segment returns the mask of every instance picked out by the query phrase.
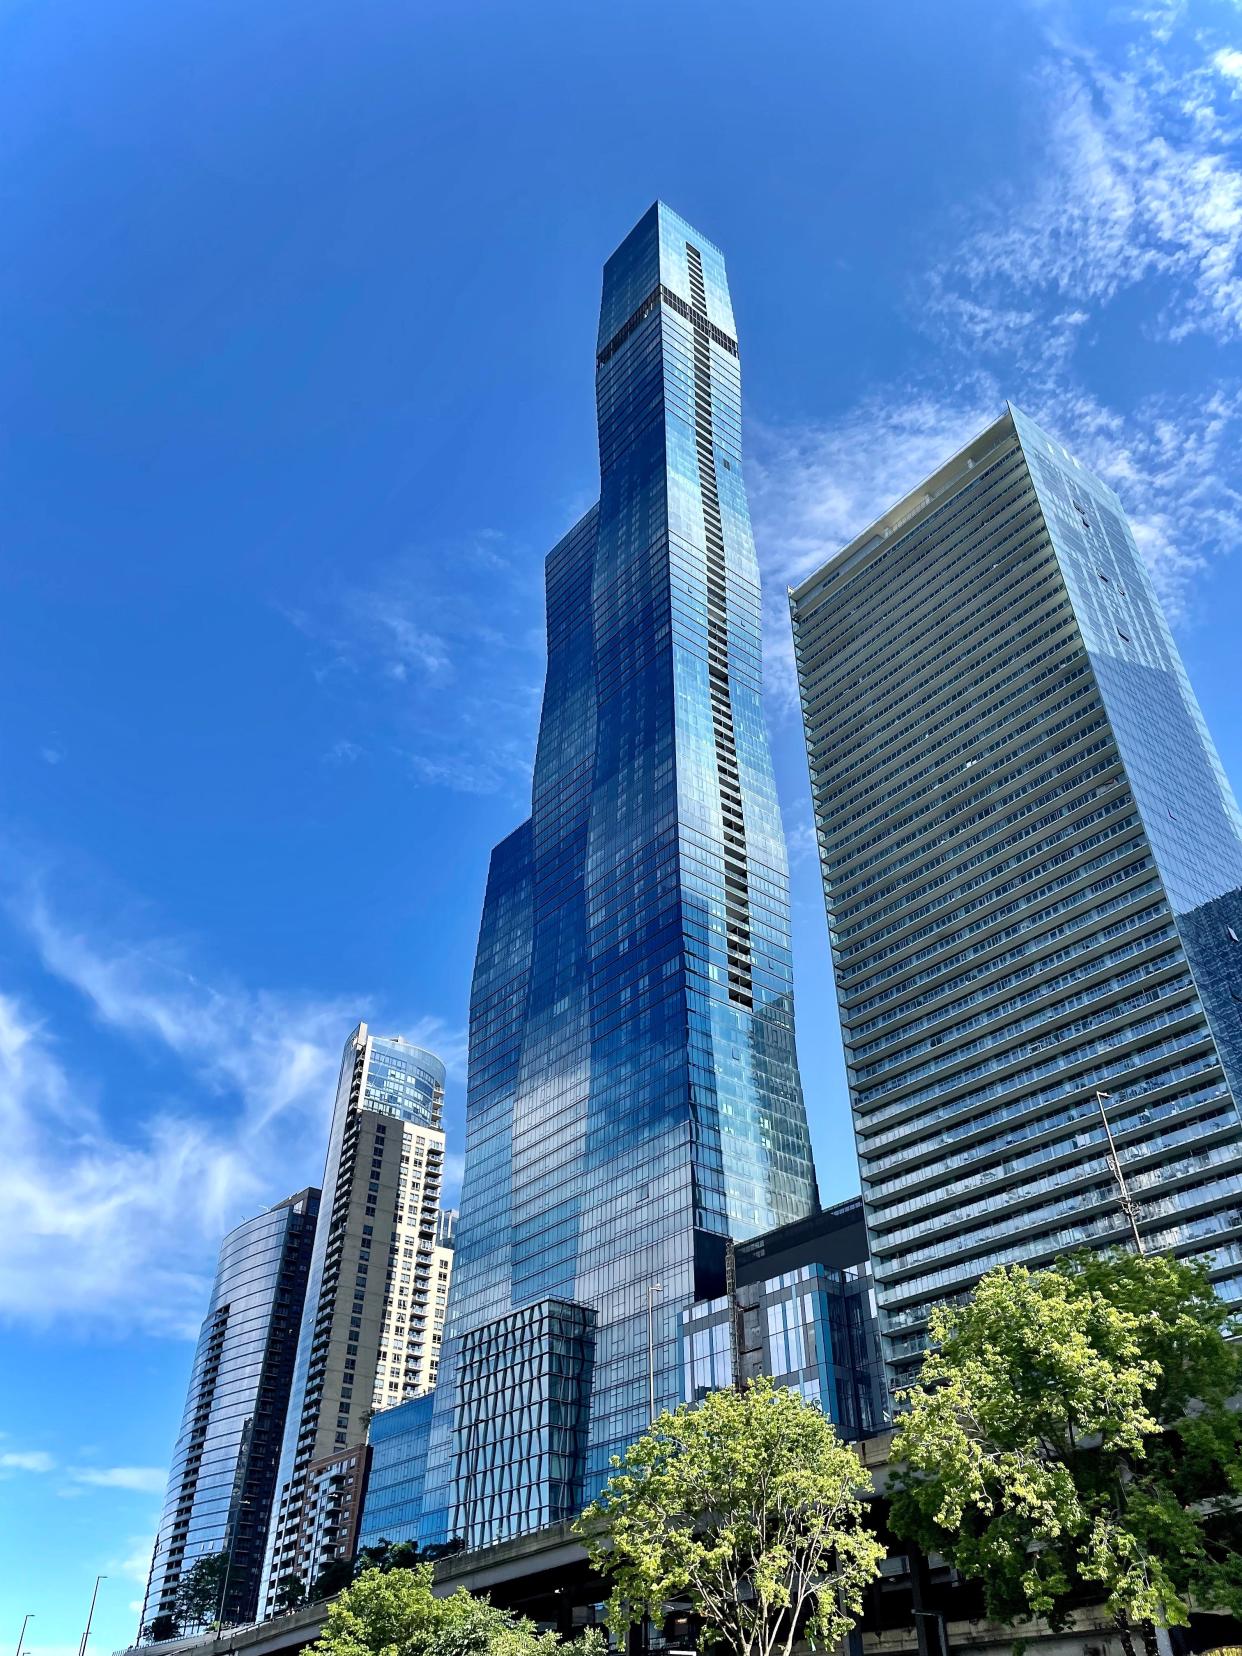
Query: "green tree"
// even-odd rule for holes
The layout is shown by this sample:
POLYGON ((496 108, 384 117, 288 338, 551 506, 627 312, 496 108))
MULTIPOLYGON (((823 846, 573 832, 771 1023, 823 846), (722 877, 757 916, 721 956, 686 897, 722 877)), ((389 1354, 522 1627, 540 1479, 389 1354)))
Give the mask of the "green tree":
POLYGON ((179 1578, 176 1595, 176 1615, 183 1628, 199 1629, 217 1618, 228 1565, 229 1555, 226 1550, 215 1553, 201 1555, 179 1578))
POLYGON ((461 1550, 461 1542, 437 1543, 423 1546, 412 1540, 393 1542, 381 1537, 377 1542, 359 1551, 354 1574, 359 1574, 366 1568, 376 1568, 386 1572, 392 1569, 410 1569, 423 1562, 434 1562, 440 1558, 461 1550))
POLYGON ((173 1614, 163 1613, 156 1616, 143 1630, 143 1639, 149 1642, 162 1642, 177 1638, 180 1632, 173 1614))
POLYGON ((338 1559, 325 1564, 313 1582, 307 1595, 308 1602, 317 1602, 332 1596, 347 1588, 354 1579, 354 1565, 350 1559, 338 1559))
POLYGON ((369 1567, 330 1605, 324 1631, 312 1648, 316 1656, 372 1656, 399 1651, 401 1656, 552 1656, 561 1648, 554 1633, 539 1633, 533 1624, 462 1590, 438 1599, 432 1591, 433 1565, 426 1563, 385 1572, 369 1567))
POLYGON ((290 1612, 302 1606, 306 1601, 306 1594, 302 1580, 297 1574, 286 1574, 277 1581, 273 1607, 277 1614, 290 1612))
POLYGON ((818 1407, 764 1378, 741 1392, 725 1390, 661 1415, 623 1457, 615 1457, 609 1484, 576 1525, 592 1560, 613 1582, 609 1618, 616 1634, 644 1616, 661 1617, 667 1600, 686 1595, 704 1621, 704 1641, 721 1640, 739 1656, 788 1655, 801 1628, 831 1647, 843 1639, 859 1617, 864 1589, 876 1577, 884 1549, 864 1521, 863 1497, 872 1489, 869 1476, 818 1407))
POLYGON ((1102 1592, 1127 1641, 1129 1624, 1187 1625, 1191 1597, 1198 1606, 1242 1614, 1242 1418, 1227 1402, 1242 1389, 1242 1350, 1230 1342, 1231 1317, 1211 1288, 1206 1268, 1156 1256, 1083 1252, 1037 1274, 1020 1267, 991 1271, 964 1304, 937 1308, 931 1319, 931 1344, 894 1442, 893 1528, 982 1582, 989 1614, 1006 1623, 1038 1616, 1061 1628, 1074 1598, 1102 1592))

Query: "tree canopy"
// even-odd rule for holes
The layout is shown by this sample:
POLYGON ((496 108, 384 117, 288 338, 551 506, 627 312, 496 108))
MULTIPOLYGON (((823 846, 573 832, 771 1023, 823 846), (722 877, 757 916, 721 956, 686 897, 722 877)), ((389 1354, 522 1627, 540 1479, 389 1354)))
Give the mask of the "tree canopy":
POLYGON ((612 1478, 576 1525, 593 1561, 613 1582, 610 1619, 616 1633, 648 1614, 659 1619, 667 1601, 686 1595, 704 1621, 703 1641, 721 1640, 740 1656, 788 1655, 802 1626, 829 1646, 840 1642, 859 1617, 864 1590, 877 1574, 884 1549, 864 1522, 863 1499, 871 1488, 869 1476, 817 1406, 764 1378, 741 1392, 725 1389, 661 1415, 623 1457, 614 1457, 612 1478))
POLYGON ((277 1582, 274 1598, 274 1608, 277 1613, 285 1613, 299 1608, 306 1603, 306 1590, 301 1577, 293 1572, 280 1577, 277 1582))
POLYGON ((1042 1272, 1006 1267, 985 1275, 968 1301, 933 1312, 930 1349, 894 1441, 893 1529, 982 1582, 989 1615, 1009 1623, 1034 1615, 1062 1627, 1074 1598, 1102 1594, 1119 1622, 1186 1625, 1192 1596, 1197 1606, 1242 1614, 1242 1416, 1227 1403, 1242 1390, 1242 1351, 1228 1339, 1233 1323, 1202 1265, 1117 1251, 1075 1253, 1042 1272))
POLYGON ((220 1603, 230 1556, 226 1550, 198 1557, 180 1577, 176 1594, 176 1618, 183 1628, 200 1628, 216 1619, 220 1611, 220 1603))
MULTIPOLYGON (((533 1624, 461 1589, 438 1599, 432 1591, 433 1565, 423 1563, 384 1571, 369 1567, 330 1605, 323 1633, 312 1648, 317 1656, 552 1656, 562 1648, 555 1633, 540 1633, 533 1624)), ((576 1646, 594 1656, 598 1646, 587 1639, 576 1646)))
POLYGON ((435 1562, 462 1550, 462 1542, 458 1539, 442 1543, 422 1544, 412 1540, 391 1541, 381 1537, 374 1543, 360 1550, 355 1561, 355 1574, 359 1574, 366 1568, 376 1568, 385 1572, 394 1569, 408 1569, 425 1562, 435 1562))

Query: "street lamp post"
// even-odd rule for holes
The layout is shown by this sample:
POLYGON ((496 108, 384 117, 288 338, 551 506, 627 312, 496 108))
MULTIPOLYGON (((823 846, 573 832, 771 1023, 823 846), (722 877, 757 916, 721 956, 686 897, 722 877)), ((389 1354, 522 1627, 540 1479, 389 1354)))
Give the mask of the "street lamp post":
POLYGON ((26 1630, 29 1620, 33 1618, 34 1613, 27 1612, 24 1617, 18 1642, 16 1656, 22 1656, 22 1647, 26 1630))
POLYGON ((238 1504, 238 1519, 232 1526, 226 1558, 226 1563, 218 1606, 216 1638, 219 1638, 223 1630, 227 1595, 237 1537, 237 1531, 242 1516, 241 1509, 254 1503, 248 1498, 242 1498, 238 1504))
POLYGON ((654 1423, 656 1416, 655 1363, 654 1354, 654 1296, 664 1291, 661 1283, 649 1283, 647 1290, 647 1332, 648 1354, 649 1406, 649 1423, 654 1423))
POLYGON ((943 1656, 949 1656, 949 1647, 947 1633, 946 1619, 943 1613, 916 1609, 912 1612, 915 1618, 924 1618, 935 1623, 940 1650, 943 1656))
POLYGON ((79 1656, 85 1656, 87 1645, 89 1639, 100 1581, 107 1578, 105 1574, 98 1574, 96 1577, 86 1623, 79 1647, 79 1656))
MULTIPOLYGON (((662 1283, 649 1283, 647 1287, 647 1325, 649 1408, 649 1424, 654 1424, 656 1416, 655 1359, 654 1354, 654 1299, 656 1294, 663 1294, 662 1283)), ((641 1631, 641 1647, 644 1653, 651 1650, 651 1622, 649 1613, 644 1613, 641 1631)))
POLYGON ((1136 1208, 1123 1173, 1107 1114, 1105 1101, 1111 1096, 1106 1092, 1097 1089, 1095 1095, 1106 1137, 1111 1170, 1118 1192, 1119 1204, 1129 1223, 1135 1252, 1141 1256, 1145 1251, 1138 1225, 1136 1208))

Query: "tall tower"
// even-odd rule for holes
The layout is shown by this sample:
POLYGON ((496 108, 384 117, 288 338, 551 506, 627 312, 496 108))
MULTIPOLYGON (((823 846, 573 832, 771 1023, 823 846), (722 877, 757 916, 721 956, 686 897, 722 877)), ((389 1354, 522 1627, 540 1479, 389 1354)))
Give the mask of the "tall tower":
POLYGON ((265 1571, 267 1613, 277 1607, 285 1582, 310 1586, 324 1565, 350 1553, 363 1491, 367 1421, 372 1413, 426 1392, 435 1384, 453 1251, 438 1240, 445 1138, 440 1123, 446 1071, 438 1057, 397 1037, 373 1037, 361 1023, 344 1046, 324 1175, 323 1201, 298 1345, 265 1571))
POLYGON ((458 1536, 475 1548, 570 1516, 606 1477, 609 1459, 643 1431, 651 1410, 680 1398, 680 1313, 723 1275, 726 1238, 744 1238, 815 1211, 817 1196, 794 1044, 787 863, 761 703, 760 589, 741 468, 738 344, 721 253, 662 203, 647 212, 606 264, 596 363, 601 499, 550 553, 546 564, 548 665, 529 819, 493 852, 472 989, 466 1160, 446 1372, 432 1429, 423 1537, 458 1536))
POLYGON ((919 1358, 931 1304, 965 1294, 995 1264, 1048 1262, 1073 1246, 1127 1244, 1131 1235, 1109 1159, 1105 1110, 1146 1249, 1212 1256, 1219 1291, 1242 1296, 1242 822, 1117 497, 1028 419, 1012 409, 791 594, 812 787, 871 1252, 890 1374, 900 1384, 919 1358))
POLYGON ((320 1191, 308 1188, 236 1227, 223 1239, 209 1305, 197 1346, 181 1428, 175 1449, 139 1628, 174 1614, 180 1578, 202 1557, 228 1553, 229 1569, 220 1615, 225 1624, 253 1620, 258 1606, 262 1563, 319 1209, 320 1191))

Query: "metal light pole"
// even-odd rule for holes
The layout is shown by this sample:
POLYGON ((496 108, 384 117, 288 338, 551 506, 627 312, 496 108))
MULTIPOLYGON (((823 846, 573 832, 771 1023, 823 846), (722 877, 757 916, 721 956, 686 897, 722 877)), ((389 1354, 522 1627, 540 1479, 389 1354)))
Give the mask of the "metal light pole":
POLYGON ((103 1573, 96 1576, 86 1624, 79 1646, 79 1656, 85 1656, 86 1649, 90 1634, 100 1581, 108 1578, 103 1573))
POLYGON ((226 1559, 226 1564, 218 1607, 216 1639, 222 1635, 227 1595, 237 1537, 237 1530, 242 1516, 241 1509, 254 1503, 248 1498, 242 1498, 238 1504, 238 1517, 232 1528, 226 1559))
POLYGON ((942 1613, 915 1609, 913 1613, 915 1618, 924 1618, 935 1622, 940 1650, 943 1656, 949 1656, 946 1619, 942 1613))
POLYGON ((16 1656, 22 1656, 22 1647, 27 1626, 29 1621, 35 1613, 27 1613, 24 1618, 18 1642, 16 1656))
POLYGON ((647 1324, 649 1399, 649 1423, 654 1423, 656 1416, 655 1365, 654 1352, 654 1296, 664 1291, 661 1283, 650 1283, 647 1289, 647 1324))
POLYGON ((1096 1090, 1095 1095, 1105 1132, 1111 1169, 1118 1191, 1119 1204, 1129 1223, 1135 1251, 1141 1257, 1145 1252, 1138 1226, 1136 1208, 1125 1179, 1107 1115, 1105 1101, 1111 1096, 1106 1092, 1096 1090))

